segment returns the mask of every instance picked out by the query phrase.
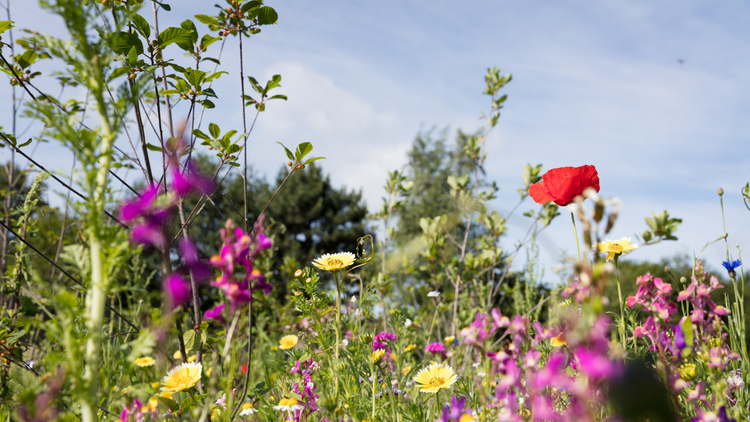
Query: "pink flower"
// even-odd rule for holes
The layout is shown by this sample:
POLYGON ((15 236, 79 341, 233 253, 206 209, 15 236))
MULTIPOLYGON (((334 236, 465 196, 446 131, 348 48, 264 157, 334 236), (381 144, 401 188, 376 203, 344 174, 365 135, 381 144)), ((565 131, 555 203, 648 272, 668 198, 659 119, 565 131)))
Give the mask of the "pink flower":
POLYGON ((182 276, 173 273, 164 278, 163 284, 163 288, 169 300, 172 307, 175 308, 189 302, 191 298, 191 291, 189 283, 184 280, 182 276))
POLYGON ((225 307, 225 305, 224 304, 220 304, 206 311, 204 315, 206 319, 214 319, 218 321, 225 322, 225 320, 223 316, 222 317, 222 312, 225 307))
POLYGON ((434 342, 426 346, 425 351, 434 354, 439 354, 443 355, 447 352, 446 351, 445 347, 442 342, 434 342))

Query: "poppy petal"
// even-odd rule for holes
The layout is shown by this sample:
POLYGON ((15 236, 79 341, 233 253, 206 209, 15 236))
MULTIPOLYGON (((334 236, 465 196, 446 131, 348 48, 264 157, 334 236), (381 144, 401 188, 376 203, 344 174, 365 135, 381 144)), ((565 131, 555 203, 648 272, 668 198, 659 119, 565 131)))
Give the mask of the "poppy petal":
POLYGON ((544 181, 540 181, 540 182, 533 184, 529 187, 529 193, 533 200, 537 203, 543 204, 555 200, 554 196, 551 196, 546 187, 544 181))

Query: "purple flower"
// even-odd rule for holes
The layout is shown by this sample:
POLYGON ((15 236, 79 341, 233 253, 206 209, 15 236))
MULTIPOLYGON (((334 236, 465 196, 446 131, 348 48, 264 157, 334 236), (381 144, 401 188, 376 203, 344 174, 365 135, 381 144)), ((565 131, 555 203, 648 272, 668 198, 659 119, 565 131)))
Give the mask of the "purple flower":
POLYGON ((191 192, 197 192, 205 194, 210 193, 213 187, 211 179, 201 176, 192 162, 190 162, 184 172, 181 172, 178 165, 172 165, 172 181, 171 188, 179 198, 183 198, 191 192))
POLYGON ((722 407, 718 409, 718 412, 719 422, 737 422, 736 418, 729 419, 726 408, 727 407, 723 406, 722 407))
POLYGON ((426 346, 425 351, 434 354, 439 354, 443 355, 447 352, 446 351, 445 347, 442 342, 435 342, 426 346))
POLYGON ((210 278, 212 274, 210 267, 207 263, 199 258, 199 252, 193 241, 189 238, 182 238, 179 242, 178 246, 184 262, 184 267, 190 271, 195 279, 201 281, 210 278))
POLYGON ((146 222, 146 223, 139 224, 132 226, 130 233, 130 238, 133 243, 145 245, 152 245, 163 249, 166 245, 167 241, 162 229, 161 226, 151 223, 146 222))
POLYGON ((223 309, 225 308, 225 304, 220 304, 206 311, 204 317, 207 319, 214 319, 223 323, 225 322, 225 320, 222 314, 223 309))
POLYGON ((271 248, 273 244, 273 240, 267 236, 263 233, 259 233, 256 240, 257 244, 257 251, 264 250, 271 248))
POLYGON ((379 342, 388 341, 392 342, 396 342, 398 337, 394 334, 389 332, 382 332, 374 336, 373 340, 379 342))
POLYGON ((189 283, 185 281, 182 276, 173 273, 166 277, 163 282, 163 288, 169 299, 172 307, 175 308, 189 302, 191 298, 191 292, 189 283))

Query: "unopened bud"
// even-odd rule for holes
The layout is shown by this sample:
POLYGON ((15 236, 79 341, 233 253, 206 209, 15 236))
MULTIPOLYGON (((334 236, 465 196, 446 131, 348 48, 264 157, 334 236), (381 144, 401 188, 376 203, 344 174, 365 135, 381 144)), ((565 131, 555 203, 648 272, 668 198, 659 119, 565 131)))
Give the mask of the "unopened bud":
POLYGON ((294 274, 295 277, 299 277, 303 275, 303 271, 300 269, 298 269, 294 274))
POLYGON ((665 266, 664 269, 667 273, 668 272, 672 269, 668 266, 665 266))
POLYGON ((728 233, 725 232, 722 236, 722 238, 726 239, 728 237, 728 233))
POLYGON ((721 188, 718 188, 717 192, 719 196, 722 196, 724 194, 724 190, 720 187, 721 188))
POLYGON ((307 278, 305 281, 306 283, 310 283, 312 280, 311 278, 307 278))
POLYGON ((685 278, 684 276, 680 278, 680 282, 684 284, 685 283, 687 282, 686 276, 685 278))

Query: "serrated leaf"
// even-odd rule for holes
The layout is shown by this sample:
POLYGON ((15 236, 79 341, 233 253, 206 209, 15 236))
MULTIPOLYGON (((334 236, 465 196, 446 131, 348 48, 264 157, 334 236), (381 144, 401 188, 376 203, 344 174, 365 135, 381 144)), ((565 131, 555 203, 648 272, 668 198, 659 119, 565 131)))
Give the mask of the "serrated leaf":
POLYGON ((144 36, 144 38, 148 39, 151 33, 150 31, 150 27, 146 19, 141 16, 135 13, 132 17, 132 22, 136 28, 136 30, 144 36))

